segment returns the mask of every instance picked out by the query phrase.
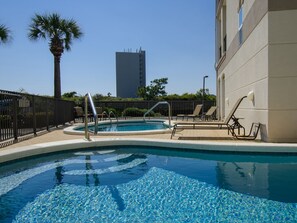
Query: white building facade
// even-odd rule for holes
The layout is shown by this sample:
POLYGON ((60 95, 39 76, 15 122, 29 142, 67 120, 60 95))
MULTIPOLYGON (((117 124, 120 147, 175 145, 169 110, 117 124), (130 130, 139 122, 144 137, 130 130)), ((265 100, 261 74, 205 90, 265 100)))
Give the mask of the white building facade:
POLYGON ((232 108, 237 99, 249 93, 254 95, 253 100, 244 100, 240 106, 236 114, 238 117, 242 117, 241 121, 248 130, 253 122, 261 122, 260 136, 261 140, 268 142, 297 142, 297 27, 296 23, 297 19, 297 0, 216 0, 216 58, 218 119, 224 119, 232 108))

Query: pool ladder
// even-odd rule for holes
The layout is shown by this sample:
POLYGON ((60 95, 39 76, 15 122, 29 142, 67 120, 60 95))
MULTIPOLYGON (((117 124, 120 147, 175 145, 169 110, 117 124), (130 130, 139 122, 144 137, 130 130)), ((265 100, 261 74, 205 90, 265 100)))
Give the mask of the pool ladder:
POLYGON ((97 134, 98 132, 98 118, 96 110, 91 96, 90 93, 87 93, 85 96, 85 139, 89 141, 90 141, 90 135, 88 129, 88 101, 90 102, 91 108, 93 113, 95 125, 94 123, 94 134, 97 134))
MULTIPOLYGON (((88 102, 90 103, 93 114, 95 124, 94 125, 94 134, 97 134, 98 132, 98 117, 94 103, 90 94, 91 93, 87 93, 85 96, 85 131, 85 139, 89 141, 91 140, 90 138, 90 134, 88 130, 88 102)), ((118 118, 113 111, 110 111, 108 115, 107 114, 108 113, 104 111, 103 114, 106 114, 106 116, 108 116, 109 121, 110 119, 110 124, 112 124, 111 114, 112 115, 116 118, 118 124, 118 118)))
POLYGON ((167 104, 168 106, 168 115, 169 127, 171 127, 171 107, 169 102, 165 101, 161 101, 157 103, 145 113, 143 117, 143 118, 145 122, 145 119, 146 115, 150 113, 154 109, 158 106, 162 104, 167 104))
POLYGON ((108 115, 109 121, 110 119, 110 124, 112 124, 111 114, 112 115, 116 118, 118 124, 118 118, 116 114, 112 111, 110 111, 108 115))

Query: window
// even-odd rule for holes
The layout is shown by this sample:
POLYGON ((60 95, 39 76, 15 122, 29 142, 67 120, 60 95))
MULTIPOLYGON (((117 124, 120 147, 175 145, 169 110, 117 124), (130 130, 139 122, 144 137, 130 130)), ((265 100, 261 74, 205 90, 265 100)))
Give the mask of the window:
POLYGON ((239 24, 239 31, 242 27, 243 21, 243 10, 242 6, 241 6, 238 12, 239 24))
POLYGON ((238 16, 238 22, 239 38, 239 44, 241 45, 243 41, 242 31, 243 21, 243 6, 244 0, 239 0, 238 16))

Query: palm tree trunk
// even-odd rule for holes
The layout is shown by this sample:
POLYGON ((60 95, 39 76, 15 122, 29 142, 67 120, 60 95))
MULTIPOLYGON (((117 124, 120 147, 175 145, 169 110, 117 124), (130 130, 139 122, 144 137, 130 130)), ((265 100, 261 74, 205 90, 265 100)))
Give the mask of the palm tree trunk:
POLYGON ((61 97, 61 83, 60 66, 60 61, 61 55, 57 56, 54 56, 54 97, 60 99, 61 97))

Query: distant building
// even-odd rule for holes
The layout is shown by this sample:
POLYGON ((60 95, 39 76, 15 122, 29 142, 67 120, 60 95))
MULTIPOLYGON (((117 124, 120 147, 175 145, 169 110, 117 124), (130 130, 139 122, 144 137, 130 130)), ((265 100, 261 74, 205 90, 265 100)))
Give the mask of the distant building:
POLYGON ((237 112, 237 116, 243 118, 241 121, 248 131, 253 122, 260 122, 262 125, 260 131, 261 140, 269 142, 297 142, 297 92, 296 88, 297 84, 297 31, 296 27, 297 15, 297 0, 215 0, 216 4, 216 57, 217 91, 218 118, 223 119, 227 116, 238 98, 248 94, 254 97, 249 97, 250 100, 244 100, 237 112))
POLYGON ((117 97, 128 98, 133 98, 137 97, 137 91, 139 87, 146 87, 146 74, 145 55, 145 51, 141 50, 134 52, 116 52, 116 91, 117 97))

